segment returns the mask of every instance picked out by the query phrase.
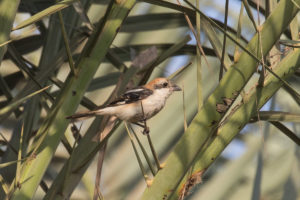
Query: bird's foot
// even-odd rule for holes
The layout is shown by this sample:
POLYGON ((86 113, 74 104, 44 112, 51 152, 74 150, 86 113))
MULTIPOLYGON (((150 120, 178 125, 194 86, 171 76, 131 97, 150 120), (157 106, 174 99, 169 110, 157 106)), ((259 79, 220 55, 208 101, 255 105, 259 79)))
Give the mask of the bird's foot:
POLYGON ((149 127, 145 126, 147 127, 144 127, 144 129, 142 133, 145 135, 147 135, 151 132, 150 131, 149 127))

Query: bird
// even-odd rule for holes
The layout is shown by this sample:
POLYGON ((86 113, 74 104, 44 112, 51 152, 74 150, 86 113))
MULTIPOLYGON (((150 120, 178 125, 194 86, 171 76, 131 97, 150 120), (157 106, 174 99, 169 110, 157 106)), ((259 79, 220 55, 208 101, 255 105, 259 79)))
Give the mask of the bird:
POLYGON ((180 87, 167 78, 160 77, 156 78, 145 85, 136 87, 128 90, 114 101, 103 107, 95 110, 85 112, 77 113, 73 115, 66 117, 67 119, 76 120, 76 119, 92 117, 98 115, 104 115, 115 116, 121 120, 131 123, 135 124, 144 128, 145 133, 149 132, 149 129, 146 125, 146 121, 154 116, 163 109, 169 96, 175 91, 181 91, 180 87), (141 124, 142 121, 145 124, 141 124))

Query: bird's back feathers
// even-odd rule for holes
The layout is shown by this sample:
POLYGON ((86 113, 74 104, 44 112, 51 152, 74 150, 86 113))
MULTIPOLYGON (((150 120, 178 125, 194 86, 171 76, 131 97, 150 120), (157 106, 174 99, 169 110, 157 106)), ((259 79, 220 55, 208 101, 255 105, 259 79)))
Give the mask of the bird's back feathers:
POLYGON ((131 89, 127 91, 121 96, 117 99, 109 104, 107 105, 110 106, 115 106, 127 104, 136 102, 137 101, 142 100, 151 95, 152 93, 153 95, 153 91, 144 87, 140 86, 141 87, 138 87, 131 89))

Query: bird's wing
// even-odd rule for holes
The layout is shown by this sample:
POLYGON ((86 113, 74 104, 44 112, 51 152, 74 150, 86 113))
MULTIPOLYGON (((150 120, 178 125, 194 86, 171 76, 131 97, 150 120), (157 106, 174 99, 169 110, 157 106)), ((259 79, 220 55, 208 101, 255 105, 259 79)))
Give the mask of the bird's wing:
POLYGON ((153 92, 153 91, 144 87, 140 86, 141 87, 138 87, 131 89, 127 91, 121 96, 117 99, 109 104, 108 106, 114 106, 127 104, 135 102, 139 100, 143 100, 144 99, 154 93, 153 92))

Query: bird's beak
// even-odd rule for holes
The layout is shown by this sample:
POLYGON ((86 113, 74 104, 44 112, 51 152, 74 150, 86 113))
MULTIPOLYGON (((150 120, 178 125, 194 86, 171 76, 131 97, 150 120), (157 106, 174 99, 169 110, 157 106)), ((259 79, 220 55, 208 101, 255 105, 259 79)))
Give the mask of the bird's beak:
POLYGON ((171 87, 172 89, 172 91, 181 91, 182 89, 177 85, 173 83, 171 87))

